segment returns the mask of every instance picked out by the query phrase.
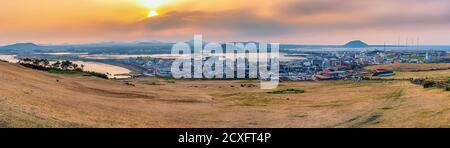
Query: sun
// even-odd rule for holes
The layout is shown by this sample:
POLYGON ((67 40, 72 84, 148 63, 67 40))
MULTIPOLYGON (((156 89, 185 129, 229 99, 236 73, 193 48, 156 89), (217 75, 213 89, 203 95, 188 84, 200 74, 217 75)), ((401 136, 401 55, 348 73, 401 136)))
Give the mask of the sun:
POLYGON ((159 15, 157 11, 151 10, 148 15, 148 17, 155 17, 159 15))
POLYGON ((170 1, 168 0, 139 0, 140 3, 149 9, 149 12, 147 17, 154 17, 159 16, 159 13, 157 12, 158 8, 165 4, 166 4, 170 1))

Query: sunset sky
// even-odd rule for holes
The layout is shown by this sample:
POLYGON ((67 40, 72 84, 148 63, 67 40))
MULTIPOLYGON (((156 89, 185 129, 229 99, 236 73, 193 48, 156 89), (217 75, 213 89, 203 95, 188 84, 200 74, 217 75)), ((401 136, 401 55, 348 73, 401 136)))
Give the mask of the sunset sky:
POLYGON ((194 34, 202 34, 206 40, 219 42, 234 41, 254 41, 288 43, 319 44, 342 44, 348 41, 357 39, 365 41, 371 44, 397 44, 399 37, 403 44, 408 37, 410 41, 420 39, 420 44, 450 44, 450 0, 445 0, 0 0, 0 45, 22 42, 32 42, 42 44, 89 43, 111 41, 148 41, 155 40, 172 42, 190 40, 194 34))

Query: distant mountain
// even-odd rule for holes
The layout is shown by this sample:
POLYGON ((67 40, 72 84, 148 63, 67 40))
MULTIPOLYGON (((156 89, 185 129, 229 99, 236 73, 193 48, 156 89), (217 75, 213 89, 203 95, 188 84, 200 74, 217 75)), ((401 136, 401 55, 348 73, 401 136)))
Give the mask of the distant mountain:
POLYGON ((40 46, 33 43, 18 43, 14 44, 1 47, 0 48, 0 52, 5 53, 19 53, 17 52, 26 53, 33 52, 42 48, 44 46, 40 46))
POLYGON ((0 53, 17 54, 27 53, 25 54, 33 53, 40 53, 63 52, 85 53, 96 54, 151 54, 170 53, 173 43, 168 43, 162 42, 152 41, 150 42, 102 42, 98 43, 78 44, 73 44, 51 45, 37 45, 33 43, 19 43, 0 47, 0 53))
POLYGON ((359 40, 354 40, 356 41, 351 41, 344 45, 344 47, 353 48, 364 48, 369 47, 369 45, 359 40))
POLYGON ((133 43, 140 44, 166 44, 169 42, 165 42, 154 40, 150 41, 136 41, 133 43))
POLYGON ((19 49, 21 48, 26 49, 35 49, 41 47, 33 43, 17 43, 15 44, 9 45, 1 47, 1 48, 10 49, 19 49))
POLYGON ((231 43, 235 43, 233 44, 239 43, 247 44, 251 43, 258 44, 261 42, 251 41, 247 41, 245 42, 229 42, 231 43))

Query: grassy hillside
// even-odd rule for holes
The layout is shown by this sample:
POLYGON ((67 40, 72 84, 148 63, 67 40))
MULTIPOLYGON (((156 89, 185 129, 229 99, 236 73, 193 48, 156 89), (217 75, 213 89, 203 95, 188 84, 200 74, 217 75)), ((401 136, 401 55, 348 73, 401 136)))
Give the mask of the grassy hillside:
POLYGON ((420 71, 439 70, 446 70, 450 69, 450 63, 438 63, 434 64, 394 64, 378 65, 366 67, 366 69, 373 70, 380 69, 384 69, 392 71, 401 72, 415 72, 420 71))
POLYGON ((307 82, 283 82, 277 90, 259 90, 259 81, 199 81, 152 79, 148 78, 129 81, 106 80, 92 77, 78 77, 47 73, 24 68, 18 65, 4 63, 0 62, 0 109, 0 127, 450 127, 450 93, 435 89, 425 89, 421 86, 402 81, 364 81, 360 83, 349 81, 307 82))
POLYGON ((373 70, 380 69, 384 69, 392 71, 395 71, 396 75, 395 76, 383 77, 373 77, 371 78, 392 79, 421 79, 442 80, 448 80, 450 77, 450 64, 388 64, 384 65, 379 65, 366 67, 366 69, 373 70))

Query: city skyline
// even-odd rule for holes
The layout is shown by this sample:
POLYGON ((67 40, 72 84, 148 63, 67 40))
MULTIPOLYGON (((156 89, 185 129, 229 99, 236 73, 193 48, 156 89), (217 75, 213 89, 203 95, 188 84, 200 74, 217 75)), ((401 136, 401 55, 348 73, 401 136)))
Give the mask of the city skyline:
POLYGON ((192 0, 71 0, 64 1, 49 0, 18 0, 14 1, 3 1, 0 11, 0 45, 24 42, 31 42, 39 44, 73 44, 118 41, 128 42, 135 41, 149 41, 154 40, 170 42, 184 41, 188 40, 195 34, 203 34, 206 40, 219 42, 240 41, 254 41, 305 44, 318 44, 341 45, 352 40, 361 40, 373 45, 397 45, 399 41, 403 45, 409 40, 410 44, 432 45, 430 44, 449 45, 450 41, 447 37, 450 32, 450 11, 450 2, 445 0, 369 0, 365 1, 351 0, 343 2, 332 0, 277 0, 267 1, 207 0, 200 3, 192 0))

